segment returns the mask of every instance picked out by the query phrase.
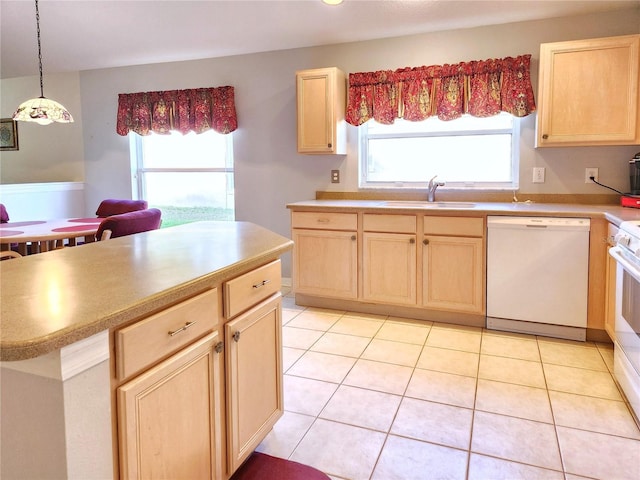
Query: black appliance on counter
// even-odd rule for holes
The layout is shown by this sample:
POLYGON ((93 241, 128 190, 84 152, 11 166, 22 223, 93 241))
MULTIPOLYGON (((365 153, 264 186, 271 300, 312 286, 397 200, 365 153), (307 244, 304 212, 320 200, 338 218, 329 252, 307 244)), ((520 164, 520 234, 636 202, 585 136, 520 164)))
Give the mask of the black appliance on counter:
POLYGON ((629 162, 630 172, 630 193, 633 195, 640 195, 640 151, 629 162))

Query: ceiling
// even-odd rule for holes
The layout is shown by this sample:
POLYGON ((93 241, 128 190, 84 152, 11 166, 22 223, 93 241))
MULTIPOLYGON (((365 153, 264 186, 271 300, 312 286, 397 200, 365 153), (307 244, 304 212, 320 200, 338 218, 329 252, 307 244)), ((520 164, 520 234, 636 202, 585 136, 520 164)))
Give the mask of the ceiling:
MULTIPOLYGON (((640 0, 597 0, 579 1, 529 0, 471 1, 445 0, 345 0, 340 6, 327 6, 319 0, 145 1, 111 0, 39 0, 43 63, 45 73, 75 71, 143 64, 198 59, 340 43, 513 22, 600 12, 624 8, 640 7, 640 0)), ((0 0, 0 79, 38 74, 38 67, 34 0, 0 0)))

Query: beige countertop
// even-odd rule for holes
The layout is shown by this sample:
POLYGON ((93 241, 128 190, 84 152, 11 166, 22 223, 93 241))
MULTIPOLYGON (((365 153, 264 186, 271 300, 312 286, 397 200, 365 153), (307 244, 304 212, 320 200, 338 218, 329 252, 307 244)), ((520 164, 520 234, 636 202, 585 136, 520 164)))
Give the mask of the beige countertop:
POLYGON ((257 225, 244 222, 199 222, 0 262, 0 360, 7 361, 28 359, 48 353, 97 333, 158 310, 279 257, 294 246, 292 241, 257 225))
POLYGON ((440 207, 433 208, 427 201, 377 200, 328 199, 330 200, 312 200, 293 203, 286 205, 290 209, 296 211, 367 211, 381 213, 425 213, 438 215, 455 213, 457 215, 512 215, 539 216, 602 217, 617 225, 624 221, 632 220, 640 221, 640 209, 623 207, 609 204, 603 205, 579 204, 567 203, 507 202, 433 202, 440 207), (460 208, 461 204, 473 203, 473 206, 460 208))

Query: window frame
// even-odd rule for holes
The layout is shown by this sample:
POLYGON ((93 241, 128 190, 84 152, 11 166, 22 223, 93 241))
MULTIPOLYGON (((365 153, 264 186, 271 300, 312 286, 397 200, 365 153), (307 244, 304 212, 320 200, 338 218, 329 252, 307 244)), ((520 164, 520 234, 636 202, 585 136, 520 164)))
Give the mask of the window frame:
POLYGON ((131 166, 132 190, 132 198, 141 200, 146 198, 146 193, 145 184, 143 178, 145 173, 211 173, 231 173, 235 175, 235 170, 233 148, 233 140, 232 133, 225 134, 227 144, 226 149, 225 167, 211 167, 197 168, 193 167, 183 168, 176 167, 170 168, 144 167, 144 153, 143 142, 145 137, 133 132, 129 132, 131 166))
MULTIPOLYGON (((511 128, 489 128, 469 130, 458 129, 448 130, 442 130, 414 131, 401 133, 389 132, 369 135, 369 124, 375 120, 371 120, 358 127, 358 185, 360 189, 399 189, 403 190, 424 189, 428 185, 429 177, 416 182, 399 181, 374 181, 368 180, 368 141, 371 137, 375 139, 394 138, 418 138, 452 136, 469 136, 493 134, 511 134, 511 182, 482 182, 476 181, 454 182, 449 181, 440 189, 457 190, 495 190, 502 191, 519 189, 520 139, 521 119, 505 113, 513 118, 511 128)), ((410 122, 414 124, 421 122, 410 122)))

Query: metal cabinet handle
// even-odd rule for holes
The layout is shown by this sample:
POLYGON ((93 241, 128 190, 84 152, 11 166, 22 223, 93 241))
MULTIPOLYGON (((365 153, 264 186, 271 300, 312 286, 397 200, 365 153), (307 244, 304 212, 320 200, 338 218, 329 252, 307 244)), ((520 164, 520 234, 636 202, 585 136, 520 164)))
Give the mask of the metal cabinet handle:
POLYGON ((240 338, 241 334, 240 331, 235 331, 232 337, 235 342, 238 342, 240 338))
POLYGON ((548 134, 543 134, 542 137, 542 139, 547 139, 549 138, 548 134))
POLYGON ((214 349, 216 353, 220 353, 222 352, 224 347, 224 343, 223 342, 219 342, 215 345, 214 349))
POLYGON ((352 241, 355 241, 356 239, 356 235, 352 235, 351 238, 352 241))
POLYGON ((317 221, 319 223, 329 223, 330 220, 327 218, 318 218, 317 221))
POLYGON ((410 238, 409 243, 411 244, 415 244, 416 240, 414 238, 410 238))
POLYGON ((424 245, 428 245, 429 244, 429 240, 428 239, 424 239, 423 242, 424 245))
POLYGON ((190 322, 186 322, 184 326, 178 329, 173 331, 169 331, 168 334, 172 337, 183 331, 187 330, 189 328, 194 324, 196 323, 196 321, 192 321, 190 322))
POLYGON ((330 143, 327 144, 328 148, 332 148, 332 144, 330 143))
POLYGON ((253 285, 253 288, 256 289, 260 288, 265 285, 271 282, 269 281, 271 280, 265 279, 267 280, 263 280, 263 281, 253 285))

